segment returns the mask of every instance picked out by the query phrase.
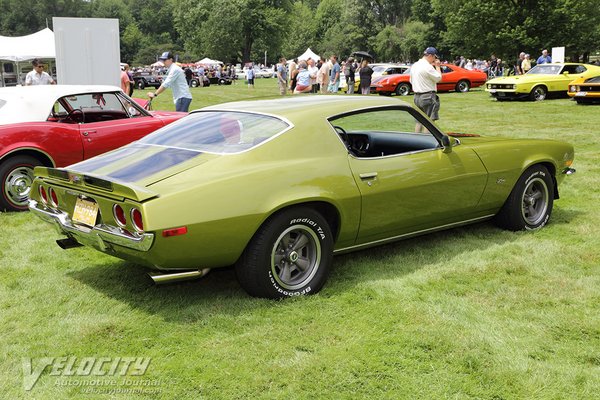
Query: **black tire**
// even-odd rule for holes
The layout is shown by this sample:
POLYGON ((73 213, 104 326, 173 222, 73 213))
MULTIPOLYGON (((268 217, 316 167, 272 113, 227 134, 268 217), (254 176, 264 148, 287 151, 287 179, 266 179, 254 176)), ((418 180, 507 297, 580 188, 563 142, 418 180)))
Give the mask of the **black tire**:
POLYGON ((192 79, 190 83, 190 85, 193 89, 194 88, 199 86, 199 81, 195 79, 192 79))
POLYGON ((457 83, 455 88, 456 92, 465 93, 469 91, 470 89, 470 82, 466 80, 462 80, 457 83))
POLYGON ((5 211, 26 211, 28 207, 29 193, 34 176, 33 171, 34 167, 42 165, 40 161, 33 157, 29 156, 16 156, 3 161, 0 165, 0 180, 1 184, 0 205, 0 210, 5 211))
POLYGON ((546 99, 548 92, 547 94, 547 89, 546 87, 542 85, 538 85, 533 88, 529 95, 530 100, 535 101, 542 101, 546 99))
POLYGON ((145 89, 146 85, 144 81, 145 80, 138 80, 136 83, 136 87, 141 90, 145 89))
POLYGON ((548 221, 552 212, 554 195, 554 181, 547 168, 541 165, 534 165, 526 170, 518 180, 505 203, 495 219, 496 223, 502 228, 514 231, 525 230, 534 230, 539 229, 545 225, 548 221))
POLYGON ((235 271, 240 284, 251 296, 269 298, 279 298, 315 294, 322 288, 328 276, 332 261, 333 249, 333 240, 330 228, 327 222, 318 212, 306 207, 298 207, 281 212, 273 216, 262 225, 253 237, 236 264, 235 271))
POLYGON ((410 84, 404 82, 402 83, 401 83, 396 87, 395 94, 399 96, 405 96, 409 95, 411 91, 411 87, 410 84))

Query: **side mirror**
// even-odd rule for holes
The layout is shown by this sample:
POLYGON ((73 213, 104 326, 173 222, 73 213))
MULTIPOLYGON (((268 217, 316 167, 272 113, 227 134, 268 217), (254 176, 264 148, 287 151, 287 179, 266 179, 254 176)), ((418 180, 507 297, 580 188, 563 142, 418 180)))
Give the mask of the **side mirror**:
POLYGON ((457 140, 453 137, 448 136, 444 135, 441 140, 443 148, 443 152, 446 153, 451 153, 452 151, 452 147, 456 144, 457 140))
POLYGON ((564 75, 566 76, 570 74, 569 73, 568 71, 564 71, 563 74, 564 75))

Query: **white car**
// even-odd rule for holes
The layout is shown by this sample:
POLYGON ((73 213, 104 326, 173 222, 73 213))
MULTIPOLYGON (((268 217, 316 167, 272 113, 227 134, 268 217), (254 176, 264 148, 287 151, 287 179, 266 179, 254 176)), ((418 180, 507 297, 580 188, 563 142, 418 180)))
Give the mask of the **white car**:
MULTIPOLYGON (((409 67, 408 65, 391 63, 374 63, 369 65, 373 70, 371 81, 376 80, 374 79, 385 75, 400 74, 405 72, 409 67)), ((345 92, 347 89, 347 85, 345 77, 341 71, 340 73, 341 75, 339 89, 345 92)), ((355 75, 355 86, 359 86, 360 81, 360 77, 358 71, 355 75)))

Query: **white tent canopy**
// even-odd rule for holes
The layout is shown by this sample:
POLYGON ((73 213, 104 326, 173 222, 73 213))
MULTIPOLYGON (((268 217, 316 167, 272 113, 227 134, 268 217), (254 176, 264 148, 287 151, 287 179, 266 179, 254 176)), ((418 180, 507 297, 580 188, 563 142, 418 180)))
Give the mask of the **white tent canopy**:
POLYGON ((30 60, 36 58, 40 58, 44 59, 51 58, 56 58, 54 34, 48 27, 38 32, 27 36, 14 37, 0 36, 0 59, 14 61, 16 62, 30 60))
POLYGON ((222 62, 217 60, 213 60, 207 57, 206 57, 201 60, 197 61, 196 64, 214 65, 223 64, 222 62))
POLYGON ((309 48, 307 48, 307 49, 303 54, 298 57, 297 56, 298 60, 305 60, 312 59, 316 61, 320 60, 320 56, 315 53, 309 48))

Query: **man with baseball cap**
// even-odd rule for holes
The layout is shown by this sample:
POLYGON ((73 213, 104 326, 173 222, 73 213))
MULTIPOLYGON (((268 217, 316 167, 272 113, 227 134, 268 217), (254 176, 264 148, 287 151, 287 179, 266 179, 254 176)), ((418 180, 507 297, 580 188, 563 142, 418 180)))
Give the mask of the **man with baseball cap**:
POLYGON ((154 92, 149 92, 148 97, 153 98, 157 96, 167 88, 171 88, 172 90, 176 111, 184 112, 188 112, 192 97, 186 80, 184 71, 174 62, 174 58, 172 53, 167 51, 163 53, 159 58, 165 65, 167 68, 167 76, 163 81, 159 88, 154 92))
MULTIPOLYGON (((438 114, 440 105, 439 97, 437 95, 437 84, 442 77, 439 58, 437 56, 437 50, 433 47, 428 47, 424 52, 423 57, 410 68, 410 81, 415 94, 414 103, 420 109, 434 121, 440 119, 438 114)), ((422 131, 424 127, 417 127, 417 131, 422 131)))

